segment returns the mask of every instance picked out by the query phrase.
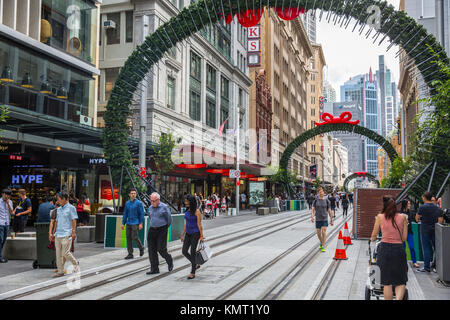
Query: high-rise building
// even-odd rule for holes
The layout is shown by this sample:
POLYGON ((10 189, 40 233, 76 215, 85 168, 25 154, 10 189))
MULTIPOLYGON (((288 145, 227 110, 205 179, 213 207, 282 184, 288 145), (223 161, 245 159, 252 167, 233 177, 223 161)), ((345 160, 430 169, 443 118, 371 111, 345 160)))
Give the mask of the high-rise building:
MULTIPOLYGON (((378 133, 380 132, 378 124, 379 115, 377 106, 378 96, 378 85, 377 81, 373 76, 371 68, 369 74, 359 75, 350 79, 341 86, 341 96, 344 101, 357 101, 363 110, 363 118, 362 125, 378 133)), ((366 171, 373 175, 377 175, 378 162, 377 161, 377 151, 378 145, 370 139, 363 137, 364 145, 364 156, 363 160, 364 166, 364 171, 366 171)))
MULTIPOLYGON (((313 55, 313 49, 300 19, 288 21, 280 19, 274 10, 270 9, 260 20, 261 38, 261 67, 252 68, 252 76, 254 71, 265 70, 266 81, 271 90, 272 98, 272 130, 278 130, 280 139, 271 141, 272 149, 272 164, 278 165, 282 154, 289 143, 299 135, 310 128, 308 121, 308 99, 307 90, 311 90, 308 86, 308 79, 310 75, 310 59, 313 55)), ((307 175, 310 162, 307 149, 309 141, 295 150, 290 160, 288 168, 297 174, 300 179, 304 170, 307 175), (303 155, 305 162, 302 161, 303 155)), ((269 192, 280 192, 281 190, 272 190, 269 192)), ((251 104, 250 108, 257 107, 251 104)), ((252 110, 250 114, 255 114, 252 110)), ((250 141, 250 146, 254 145, 250 141)))
POLYGON ((325 80, 323 87, 323 93, 324 101, 332 103, 336 102, 337 98, 336 95, 336 91, 329 82, 325 80))
POLYGON ((305 13, 300 15, 302 21, 306 31, 308 37, 311 43, 316 43, 316 27, 317 23, 315 13, 313 10, 309 10, 309 11, 305 13))
MULTIPOLYGON (((403 49, 401 49, 400 58, 400 77, 398 86, 402 107, 400 111, 401 117, 401 131, 403 156, 409 155, 411 148, 411 139, 414 133, 417 129, 414 120, 419 112, 426 110, 423 102, 415 102, 429 95, 429 91, 420 72, 413 61, 408 57, 403 49)), ((434 1, 416 0, 400 0, 400 10, 404 11, 411 17, 426 28, 428 32, 434 35, 446 52, 448 57, 450 54, 450 0, 438 0, 434 1)))
POLYGON ((397 95, 397 89, 392 86, 393 81, 393 77, 390 69, 386 66, 385 62, 384 55, 379 55, 379 67, 375 74, 378 84, 378 96, 379 120, 379 124, 380 134, 385 137, 394 129, 396 116, 395 105, 396 105, 395 98, 397 95))

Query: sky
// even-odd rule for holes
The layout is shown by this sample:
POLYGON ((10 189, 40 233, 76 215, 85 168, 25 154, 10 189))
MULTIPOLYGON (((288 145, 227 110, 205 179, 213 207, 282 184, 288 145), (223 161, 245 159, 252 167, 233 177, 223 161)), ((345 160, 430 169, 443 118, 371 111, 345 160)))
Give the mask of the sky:
MULTIPOLYGON (((374 45, 372 37, 376 34, 373 30, 366 40, 365 34, 370 29, 366 26, 360 36, 358 26, 353 33, 352 30, 355 24, 355 20, 352 20, 346 29, 333 24, 332 19, 328 23, 326 20, 326 12, 323 13, 322 20, 319 20, 320 10, 317 13, 316 39, 317 43, 322 45, 326 63, 324 70, 324 79, 328 81, 336 91, 337 101, 340 101, 340 86, 351 77, 369 72, 370 66, 374 75, 378 67, 378 55, 385 55, 385 63, 393 75, 393 79, 398 85, 399 75, 399 67, 398 58, 394 58, 399 48, 394 45, 386 52, 389 42, 387 37, 379 47, 378 44, 383 35, 380 35, 374 45)), ((400 0, 386 0, 399 11, 399 6, 400 0)))

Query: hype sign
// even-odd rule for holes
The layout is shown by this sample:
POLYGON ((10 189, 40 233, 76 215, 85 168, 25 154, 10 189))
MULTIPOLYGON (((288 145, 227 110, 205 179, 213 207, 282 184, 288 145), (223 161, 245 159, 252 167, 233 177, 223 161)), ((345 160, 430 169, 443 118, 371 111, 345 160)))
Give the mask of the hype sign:
POLYGON ((12 175, 12 184, 30 184, 33 182, 37 183, 38 184, 42 184, 43 182, 43 175, 12 175))

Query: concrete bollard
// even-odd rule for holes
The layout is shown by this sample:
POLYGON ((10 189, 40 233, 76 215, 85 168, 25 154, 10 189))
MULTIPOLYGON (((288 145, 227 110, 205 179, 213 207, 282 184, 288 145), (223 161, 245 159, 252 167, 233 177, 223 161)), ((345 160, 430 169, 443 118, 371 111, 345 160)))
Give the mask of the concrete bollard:
POLYGON ((267 207, 261 207, 257 209, 257 214, 260 215, 265 215, 269 214, 269 208, 267 207))
POLYGON ((13 240, 8 237, 3 248, 3 257, 9 260, 37 260, 37 250, 36 237, 17 237, 13 240))
POLYGON ((270 207, 270 213, 273 214, 277 214, 278 212, 278 208, 276 207, 270 207))
POLYGON ((95 241, 95 226, 81 226, 77 228, 77 242, 80 243, 86 243, 95 241))

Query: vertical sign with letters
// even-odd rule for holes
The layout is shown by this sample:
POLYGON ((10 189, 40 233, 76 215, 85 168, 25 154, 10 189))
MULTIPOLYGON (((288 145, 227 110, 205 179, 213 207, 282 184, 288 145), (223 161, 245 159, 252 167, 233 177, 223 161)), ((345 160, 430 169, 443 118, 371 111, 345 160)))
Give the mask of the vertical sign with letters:
POLYGON ((248 57, 248 67, 259 67, 261 64, 261 52, 260 33, 261 31, 259 23, 258 25, 251 27, 247 28, 248 30, 248 41, 247 45, 248 45, 247 49, 248 57))

